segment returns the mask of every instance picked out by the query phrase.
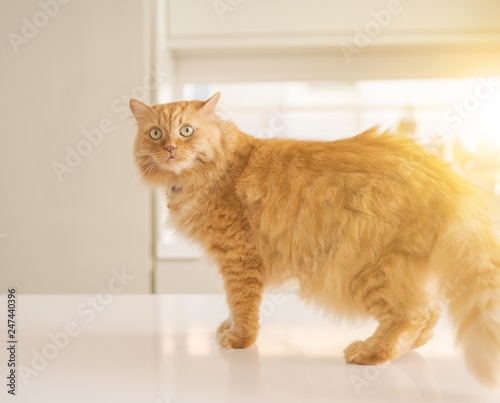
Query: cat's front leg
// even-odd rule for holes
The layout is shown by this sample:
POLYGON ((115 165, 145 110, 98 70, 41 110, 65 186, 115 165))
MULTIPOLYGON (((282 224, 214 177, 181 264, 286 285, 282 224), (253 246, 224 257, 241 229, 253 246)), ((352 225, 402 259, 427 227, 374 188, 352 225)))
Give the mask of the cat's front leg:
POLYGON ((259 309, 262 297, 263 287, 263 276, 261 267, 257 267, 253 264, 238 259, 230 264, 225 264, 221 269, 226 292, 226 296, 230 311, 229 318, 224 321, 219 327, 217 333, 217 338, 220 345, 228 349, 249 347, 254 343, 257 337, 259 328, 259 309))

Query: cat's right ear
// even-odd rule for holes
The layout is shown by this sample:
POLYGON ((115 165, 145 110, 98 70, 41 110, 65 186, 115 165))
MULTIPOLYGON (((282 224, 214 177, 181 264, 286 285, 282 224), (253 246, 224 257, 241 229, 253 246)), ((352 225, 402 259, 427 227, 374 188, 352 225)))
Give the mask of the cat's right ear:
POLYGON ((209 99, 203 103, 200 109, 200 111, 207 115, 208 116, 213 117, 215 113, 215 110, 220 97, 220 92, 218 92, 209 99))
POLYGON ((150 107, 142 102, 135 99, 130 99, 129 104, 130 108, 136 120, 139 125, 149 121, 154 120, 156 116, 154 110, 150 107))

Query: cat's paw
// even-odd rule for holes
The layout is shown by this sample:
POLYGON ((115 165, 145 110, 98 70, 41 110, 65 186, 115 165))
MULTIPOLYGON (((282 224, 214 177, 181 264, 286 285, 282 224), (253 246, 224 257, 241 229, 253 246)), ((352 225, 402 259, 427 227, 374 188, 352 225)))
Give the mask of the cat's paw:
POLYGON ((373 351, 369 349, 364 341, 356 341, 349 345, 344 351, 344 355, 346 362, 351 364, 368 365, 374 365, 382 363, 389 360, 391 358, 382 351, 373 351))
MULTIPOLYGON (((242 337, 235 334, 233 332, 230 328, 217 333, 217 338, 220 345, 225 348, 230 349, 238 349, 250 347, 255 341, 255 337, 242 337)), ((223 326, 221 325, 219 329, 223 326)))
POLYGON ((417 339, 412 347, 414 349, 418 348, 424 345, 433 337, 434 333, 430 330, 424 330, 426 331, 422 331, 422 332, 417 339))
POLYGON ((223 332, 231 327, 231 321, 229 317, 228 319, 224 320, 219 326, 216 332, 217 337, 219 337, 223 332))

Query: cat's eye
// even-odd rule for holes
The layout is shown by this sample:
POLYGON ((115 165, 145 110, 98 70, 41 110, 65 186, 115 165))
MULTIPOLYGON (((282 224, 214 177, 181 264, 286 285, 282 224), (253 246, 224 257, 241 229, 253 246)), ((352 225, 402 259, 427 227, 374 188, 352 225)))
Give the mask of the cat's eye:
POLYGON ((180 134, 185 137, 189 137, 193 135, 194 131, 195 131, 193 127, 189 125, 184 125, 180 130, 180 134))
POLYGON ((153 139, 156 140, 162 137, 162 133, 161 129, 157 127, 153 127, 149 132, 149 136, 153 139))

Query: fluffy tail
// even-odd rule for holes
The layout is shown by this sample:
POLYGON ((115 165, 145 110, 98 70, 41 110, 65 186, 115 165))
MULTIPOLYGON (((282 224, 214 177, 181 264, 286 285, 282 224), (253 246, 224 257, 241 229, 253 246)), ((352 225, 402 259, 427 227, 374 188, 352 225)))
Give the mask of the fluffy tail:
POLYGON ((500 244, 492 228, 491 222, 482 218, 449 229, 447 233, 438 244, 439 248, 438 253, 441 267, 445 269, 441 276, 443 291, 449 296, 449 311, 452 319, 457 328, 457 343, 464 353, 466 363, 469 369, 477 378, 480 382, 489 387, 495 388, 500 385, 500 252, 500 244))

